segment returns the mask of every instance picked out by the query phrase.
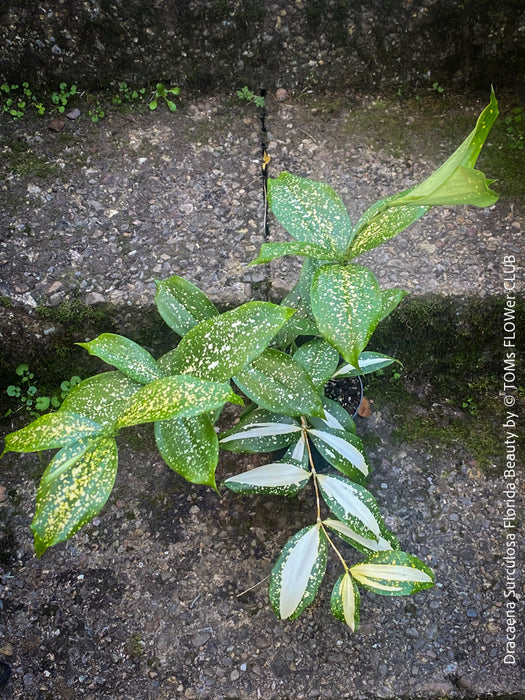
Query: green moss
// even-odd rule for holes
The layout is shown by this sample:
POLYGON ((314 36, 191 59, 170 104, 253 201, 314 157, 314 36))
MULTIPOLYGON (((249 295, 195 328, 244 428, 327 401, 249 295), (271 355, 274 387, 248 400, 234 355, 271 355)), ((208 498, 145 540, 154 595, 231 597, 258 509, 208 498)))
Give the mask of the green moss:
MULTIPOLYGON (((449 298, 424 297, 406 301, 380 325, 370 344, 371 349, 395 355, 403 364, 403 370, 386 370, 373 376, 367 381, 366 394, 379 406, 389 406, 395 424, 394 435, 398 440, 421 443, 427 450, 429 441, 446 448, 462 445, 483 468, 498 463, 503 455, 501 426, 504 408, 499 395, 502 383, 503 351, 501 333, 504 299, 477 299, 460 301, 449 298)), ((516 309, 517 325, 522 326, 525 319, 525 301, 520 301, 516 309)), ((521 388, 517 396, 524 394, 521 388)))
POLYGON ((73 325, 87 322, 92 323, 99 323, 105 319, 109 319, 111 312, 109 307, 87 305, 77 300, 70 300, 54 307, 42 306, 37 307, 37 313, 44 319, 60 323, 73 325))
POLYGON ((32 177, 45 178, 56 173, 58 169, 56 165, 45 158, 34 153, 29 145, 21 141, 12 140, 3 151, 2 165, 0 168, 0 172, 4 177, 8 173, 14 173, 22 177, 32 177))

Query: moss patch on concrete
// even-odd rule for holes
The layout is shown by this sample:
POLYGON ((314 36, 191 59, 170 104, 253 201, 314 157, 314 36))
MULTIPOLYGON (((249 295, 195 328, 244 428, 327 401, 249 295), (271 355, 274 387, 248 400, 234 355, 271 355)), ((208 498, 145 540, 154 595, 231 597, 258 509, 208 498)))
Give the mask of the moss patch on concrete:
MULTIPOLYGON (((372 338, 370 348, 393 355, 403 363, 403 367, 394 366, 368 380, 365 394, 375 400, 376 408, 389 407, 395 423, 394 433, 398 440, 417 442, 429 450, 429 441, 446 449, 459 445, 467 450, 480 467, 500 470, 502 466, 504 433, 501 426, 505 410, 500 394, 503 382, 503 316, 504 300, 495 298, 465 300, 437 297, 425 297, 405 301, 398 310, 382 323, 372 338)), ((525 301, 519 301, 516 310, 516 326, 522 326, 525 319, 525 301)), ((525 403, 525 388, 518 387, 517 403, 525 403)))

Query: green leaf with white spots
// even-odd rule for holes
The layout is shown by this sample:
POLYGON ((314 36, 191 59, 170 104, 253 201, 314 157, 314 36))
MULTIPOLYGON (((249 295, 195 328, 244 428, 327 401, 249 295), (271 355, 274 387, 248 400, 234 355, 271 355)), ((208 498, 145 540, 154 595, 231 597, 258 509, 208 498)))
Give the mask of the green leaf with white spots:
POLYGON ((59 452, 46 471, 37 493, 35 514, 31 527, 34 534, 35 551, 39 557, 51 546, 70 538, 84 525, 97 515, 107 501, 113 487, 116 475, 118 458, 115 439, 101 437, 90 440, 91 445, 74 461, 65 468, 61 468, 66 458, 59 452), (56 476, 49 478, 54 470, 56 476))
POLYGON ((349 363, 343 365, 334 373, 334 378, 352 377, 372 373, 388 366, 395 362, 400 362, 396 359, 380 353, 374 352, 366 351, 360 354, 358 362, 360 367, 358 368, 349 363))
POLYGON ((315 388, 319 389, 323 387, 333 375, 339 362, 339 354, 335 348, 322 338, 316 338, 300 346, 295 352, 293 356, 294 360, 303 366, 309 374, 315 388))
POLYGON ((215 306, 200 289, 188 281, 178 276, 173 276, 165 280, 156 282, 155 303, 160 314, 169 327, 182 337, 201 321, 219 314, 215 306))
POLYGON ((336 517, 360 535, 366 538, 378 540, 382 533, 382 519, 376 501, 370 492, 362 486, 351 482, 347 479, 338 475, 317 474, 317 479, 322 496, 329 508, 336 517))
POLYGON ((406 193, 403 192, 377 202, 370 207, 361 217, 355 226, 352 242, 347 253, 346 258, 350 260, 361 254, 378 246, 403 231, 429 211, 430 206, 421 206, 407 205, 393 207, 394 203, 406 193))
MULTIPOLYGON (((263 243, 259 254, 255 260, 250 263, 250 265, 264 264, 283 256, 306 256, 325 261, 332 259, 334 255, 333 251, 315 244, 299 241, 290 241, 287 242, 263 243)), ((340 259, 336 257, 336 260, 340 259)))
POLYGON ((267 179, 268 203, 275 216, 293 238, 331 251, 329 258, 340 260, 346 251, 351 238, 352 226, 345 207, 341 199, 330 186, 283 172, 277 179, 267 179))
POLYGON ((243 393, 260 406, 272 412, 277 412, 294 417, 302 415, 317 415, 322 416, 324 412, 321 400, 306 370, 290 356, 277 350, 268 349, 244 368, 242 372, 235 375, 234 380, 243 393))
POLYGON ((285 296, 282 302, 283 306, 292 308, 297 310, 297 314, 289 321, 287 325, 292 322, 296 316, 301 316, 301 318, 308 319, 314 322, 314 318, 311 306, 311 288, 314 274, 319 268, 324 266, 326 262, 314 259, 307 258, 303 263, 298 281, 291 291, 285 296))
POLYGON ((482 207, 490 206, 497 201, 498 195, 488 188, 492 181, 487 180, 482 172, 474 169, 478 157, 482 147, 498 114, 498 104, 492 89, 490 102, 480 115, 474 129, 446 162, 421 184, 405 193, 394 202, 394 206, 404 206, 405 204, 429 206, 467 204, 482 207))
POLYGON ((327 557, 327 540, 320 523, 303 529, 297 533, 287 542, 273 568, 270 577, 269 595, 272 607, 278 618, 292 620, 298 617, 305 608, 313 602, 325 573, 327 557))
POLYGON ((360 594, 357 586, 349 572, 347 571, 338 578, 333 588, 331 598, 331 610, 334 617, 342 621, 348 625, 352 631, 356 631, 359 625, 360 617, 360 594))
POLYGON ((270 412, 264 409, 256 409, 243 417, 236 426, 221 434, 219 438, 220 445, 223 449, 234 452, 246 452, 251 453, 270 452, 287 447, 299 439, 302 429, 298 422, 287 416, 270 412))
POLYGON ((274 340, 277 347, 284 349, 290 346, 298 336, 304 335, 315 336, 320 335, 316 325, 311 307, 311 297, 310 293, 313 275, 317 269, 327 263, 311 258, 306 258, 303 263, 299 280, 291 291, 286 295, 281 303, 282 306, 289 307, 297 310, 295 314, 288 320, 274 340))
POLYGON ((151 354, 132 340, 116 334, 104 333, 90 342, 77 344, 87 349, 90 354, 98 357, 107 363, 114 366, 133 380, 143 384, 147 383, 164 376, 151 354))
POLYGON ((408 293, 401 289, 395 289, 382 290, 382 308, 380 321, 386 318, 399 304, 408 293))
POLYGON ((308 434, 311 438, 314 445, 323 457, 335 468, 355 481, 364 484, 370 470, 367 460, 364 454, 362 442, 355 434, 342 430, 326 427, 322 430, 308 428, 308 434))
POLYGON ((434 577, 431 569, 416 557, 401 551, 392 551, 390 552, 380 552, 371 556, 363 562, 351 568, 350 572, 359 585, 380 595, 393 596, 409 595, 434 586, 434 577))
POLYGON ((337 265, 327 265, 317 270, 313 277, 311 296, 312 309, 320 331, 324 338, 338 350, 346 362, 357 365, 359 355, 363 350, 376 327, 381 314, 382 304, 381 291, 374 275, 366 268, 354 264, 344 267, 337 265))
POLYGON ((293 314, 293 310, 266 302, 253 301, 215 317, 202 321, 185 335, 170 358, 171 369, 176 368, 179 374, 185 373, 200 378, 222 382, 228 381, 265 350, 271 340, 293 314))
POLYGON ((160 454, 169 467, 191 483, 207 485, 216 490, 215 473, 219 455, 218 438, 208 413, 184 418, 173 418, 155 422, 155 438, 160 454))
POLYGON ((82 438, 100 436, 105 430, 104 426, 86 417, 72 413, 58 412, 46 414, 40 417, 27 426, 6 436, 4 452, 32 452, 59 448, 77 441, 82 438))
POLYGON ((284 461, 267 464, 228 478, 222 483, 233 491, 239 493, 275 495, 294 496, 306 485, 311 476, 311 472, 307 471, 296 463, 284 461))
POLYGON ((72 389, 67 395, 60 408, 60 412, 74 413, 88 417, 105 426, 112 426, 121 412, 128 403, 131 396, 144 386, 118 371, 112 371, 95 375, 83 381, 72 389))
POLYGON ((345 541, 358 550, 365 554, 369 554, 373 552, 386 551, 399 549, 399 544, 394 536, 390 533, 386 536, 385 528, 381 527, 381 534, 377 539, 364 537, 358 533, 346 524, 338 520, 332 519, 325 519, 324 524, 335 532, 345 541))
POLYGON ((242 403, 241 399, 235 395, 227 383, 214 382, 196 378, 188 375, 179 375, 156 380, 146 385, 130 398, 127 405, 117 419, 117 428, 172 418, 179 418, 197 415, 210 412, 227 402, 242 403))
POLYGON ((87 437, 89 438, 82 438, 61 448, 52 460, 44 472, 41 479, 40 485, 43 486, 57 478, 65 471, 69 469, 75 462, 77 462, 84 453, 93 446, 93 440, 98 438, 87 437))
POLYGON ((356 428, 353 419, 345 409, 341 405, 323 395, 322 400, 325 413, 325 418, 308 417, 308 420, 312 427, 321 430, 328 428, 347 431, 351 433, 356 433, 356 428))

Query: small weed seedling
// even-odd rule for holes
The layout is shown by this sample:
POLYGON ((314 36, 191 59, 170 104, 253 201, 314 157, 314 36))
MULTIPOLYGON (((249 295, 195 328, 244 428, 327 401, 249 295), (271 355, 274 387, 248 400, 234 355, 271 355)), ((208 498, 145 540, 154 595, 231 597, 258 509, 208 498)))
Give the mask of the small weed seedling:
POLYGON ((272 213, 294 240, 264 244, 254 264, 264 264, 282 256, 297 255, 305 258, 299 281, 280 305, 252 300, 222 314, 199 288, 177 276, 157 282, 155 301, 160 315, 181 341, 158 360, 133 340, 108 332, 80 345, 116 369, 85 379, 69 392, 58 411, 46 415, 6 437, 5 451, 26 452, 60 448, 41 477, 32 527, 36 553, 40 556, 50 547, 68 539, 101 510, 112 491, 118 466, 117 439, 123 429, 151 422, 160 455, 169 467, 190 482, 217 488, 215 475, 220 448, 236 453, 281 452, 268 464, 228 477, 223 485, 236 493, 293 497, 303 489, 309 489, 311 507, 303 522, 285 545, 270 574, 269 597, 278 618, 294 620, 314 601, 325 574, 328 552, 334 552, 341 571, 331 590, 331 611, 354 631, 360 622, 360 589, 388 596, 409 595, 433 586, 433 574, 427 563, 402 549, 398 539, 387 528, 378 503, 366 485, 371 467, 351 415, 325 394, 325 386, 334 380, 360 376, 393 365, 394 358, 365 349, 377 325, 395 309, 406 293, 400 289, 382 289, 372 271, 353 260, 401 232, 435 206, 467 205, 490 206, 498 199, 483 173, 475 169, 476 160, 498 113, 494 93, 470 135, 444 164, 420 184, 374 203, 353 226, 341 199, 330 186, 285 173, 267 180, 267 197, 272 213), (226 403, 243 404, 238 389, 249 403, 235 425, 218 436, 215 425, 226 403), (331 465, 329 471, 321 470, 319 455, 331 465))
MULTIPOLYGON (((32 417, 38 417, 51 408, 58 409, 72 388, 82 381, 80 377, 74 376, 62 382, 60 388, 60 392, 56 392, 51 396, 40 394, 33 374, 26 363, 19 364, 15 371, 20 378, 19 383, 7 387, 7 395, 20 401, 18 411, 24 408, 29 412, 32 417)), ((13 412, 10 408, 5 414, 6 418, 13 412)))
POLYGON ((237 90, 237 95, 240 100, 253 103, 256 107, 261 109, 265 107, 265 100, 264 96, 258 96, 245 85, 241 90, 237 90))
POLYGON ((146 92, 145 88, 134 89, 128 86, 126 82, 120 81, 118 84, 118 92, 112 97, 112 103, 116 105, 121 105, 124 103, 142 100, 146 92))
POLYGON ((155 90, 152 94, 149 104, 150 111, 156 110, 158 106, 159 100, 164 100, 168 108, 172 112, 176 112, 177 106, 171 97, 176 96, 180 93, 180 87, 174 87, 166 88, 160 81, 156 86, 155 90))
POLYGON ((20 87, 18 84, 11 84, 3 83, 0 87, 0 91, 4 98, 2 105, 3 112, 8 114, 15 119, 19 119, 24 116, 28 107, 34 108, 41 117, 45 112, 45 106, 33 93, 28 82, 23 82, 20 87))
POLYGON ((59 90, 52 93, 51 100, 56 110, 60 113, 64 113, 69 102, 70 98, 78 94, 77 86, 74 84, 69 87, 65 81, 59 84, 59 90))

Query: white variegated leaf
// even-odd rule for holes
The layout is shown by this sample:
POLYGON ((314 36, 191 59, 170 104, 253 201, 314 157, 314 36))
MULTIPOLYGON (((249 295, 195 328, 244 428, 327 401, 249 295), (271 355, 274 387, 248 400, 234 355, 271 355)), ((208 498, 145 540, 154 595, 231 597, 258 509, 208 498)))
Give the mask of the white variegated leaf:
POLYGON ((340 519, 364 537, 377 540, 381 534, 381 518, 377 504, 371 493, 360 485, 352 483, 345 478, 338 475, 317 474, 317 479, 323 497, 331 511, 340 519))
POLYGON ((369 469, 364 456, 356 446, 342 437, 328 432, 310 428, 307 432, 314 437, 322 441, 332 448, 361 472, 364 476, 368 475, 369 469))
POLYGON ((415 557, 401 551, 391 551, 389 552, 380 552, 369 557, 366 561, 351 568, 350 572, 358 583, 368 589, 378 594, 391 596, 408 595, 433 586, 434 582, 432 571, 425 564, 415 557))
POLYGON ((390 542, 380 535, 377 539, 366 538, 356 532, 346 524, 338 520, 332 519, 325 519, 324 524, 336 532, 345 540, 361 551, 366 553, 373 552, 392 550, 393 548, 390 542))
POLYGON ((321 524, 317 523, 300 531, 290 539, 283 549, 271 573, 269 594, 272 606, 279 619, 294 619, 313 601, 324 575, 326 567, 327 545, 325 535, 321 528, 321 524))
POLYGON ((290 495, 295 495, 309 480, 311 473, 294 464, 283 462, 276 462, 252 469, 248 471, 228 478, 224 483, 230 489, 239 493, 260 493, 290 495))
POLYGON ((333 616, 345 622, 355 632, 359 624, 360 614, 359 616, 360 598, 359 590, 348 571, 339 577, 333 589, 331 599, 331 607, 333 616))
POLYGON ((362 353, 359 357, 359 368, 356 367, 349 363, 343 365, 337 370, 333 376, 334 378, 356 376, 360 374, 368 374, 388 366, 397 360, 395 359, 383 354, 368 351, 362 353))
POLYGON ((301 431, 301 427, 295 424, 275 423, 256 423, 243 426, 242 430, 236 433, 226 436, 220 440, 221 444, 234 440, 268 436, 275 435, 282 435, 301 431))

